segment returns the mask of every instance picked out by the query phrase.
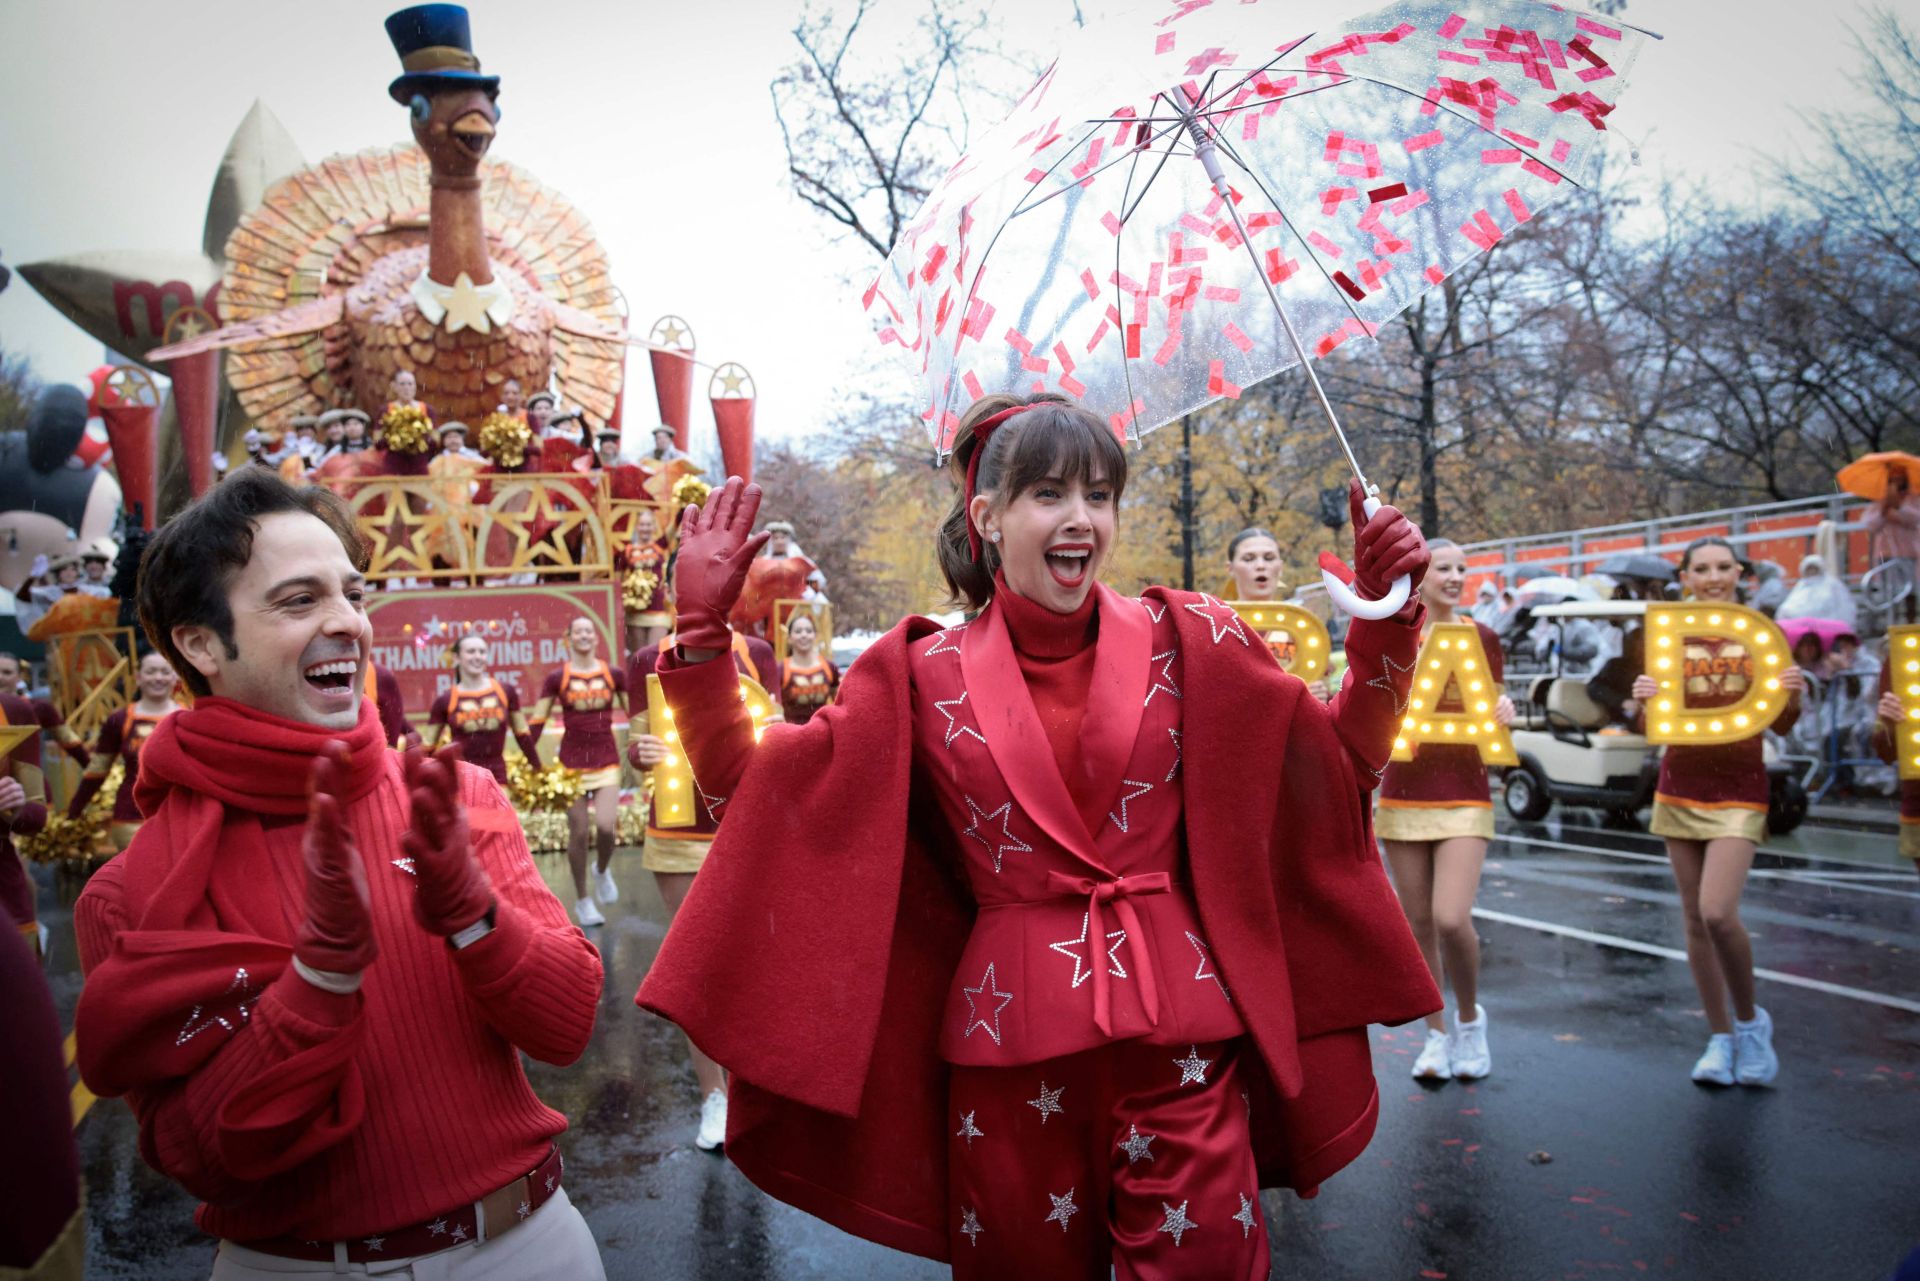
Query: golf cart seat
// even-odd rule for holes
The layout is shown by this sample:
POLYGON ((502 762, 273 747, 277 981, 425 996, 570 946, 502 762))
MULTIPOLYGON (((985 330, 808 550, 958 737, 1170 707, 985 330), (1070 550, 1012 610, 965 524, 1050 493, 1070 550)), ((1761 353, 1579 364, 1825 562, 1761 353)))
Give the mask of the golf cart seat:
POLYGON ((1562 717, 1583 729, 1596 730, 1605 727, 1612 719, 1607 710, 1590 697, 1584 679, 1559 678, 1552 680, 1542 701, 1548 712, 1550 721, 1557 722, 1562 717))

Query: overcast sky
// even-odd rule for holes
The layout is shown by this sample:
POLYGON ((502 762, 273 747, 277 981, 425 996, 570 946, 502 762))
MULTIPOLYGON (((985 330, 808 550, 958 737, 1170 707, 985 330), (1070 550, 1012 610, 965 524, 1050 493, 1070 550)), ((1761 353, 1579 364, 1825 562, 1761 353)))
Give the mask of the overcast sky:
MULTIPOLYGON (((852 380, 901 376, 876 353, 858 298, 879 262, 791 196, 768 84, 797 52, 790 33, 800 7, 788 0, 707 0, 703 3, 482 0, 470 5, 477 55, 503 79, 501 132, 491 154, 515 162, 566 195, 594 221, 639 330, 670 311, 693 323, 703 361, 740 360, 757 376, 762 439, 815 433, 852 380)), ((384 94, 398 66, 381 24, 391 0, 196 0, 168 5, 122 0, 0 0, 7 68, 0 76, 0 254, 8 265, 94 249, 198 250, 209 183, 231 133, 257 97, 281 119, 308 159, 408 140, 405 112, 384 94)), ((1643 171, 1711 185, 1729 200, 1765 198, 1762 160, 1805 138, 1798 114, 1857 106, 1850 25, 1863 27, 1868 9, 1856 0, 1810 5, 1779 0, 1633 0, 1623 17, 1667 37, 1643 57, 1613 123, 1642 149, 1643 171)), ((0 348, 29 355, 44 379, 80 380, 101 351, 17 278, 0 300, 0 348)), ((1070 34, 1071 0, 1000 0, 1001 38, 1041 61, 1070 34)), ((651 416, 651 382, 641 353, 629 365, 629 421, 651 416)), ((925 8, 914 0, 877 0, 884 22, 904 27, 925 8)), ((1088 17, 1142 8, 1084 2, 1088 17)))

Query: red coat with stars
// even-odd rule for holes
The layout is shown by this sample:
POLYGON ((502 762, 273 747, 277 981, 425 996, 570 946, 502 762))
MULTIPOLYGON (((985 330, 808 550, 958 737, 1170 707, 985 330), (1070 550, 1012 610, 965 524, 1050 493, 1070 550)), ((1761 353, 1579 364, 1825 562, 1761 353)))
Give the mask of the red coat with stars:
MULTIPOLYGON (((769 1193, 860 1236, 931 1258, 947 1258, 947 1050, 993 1038, 963 1033, 968 950, 997 893, 1033 894, 1074 928, 1035 934, 1018 964, 1075 966, 1048 941, 1071 940, 1095 898, 1103 903, 1103 935, 1116 930, 1121 901, 1140 918, 1183 896, 1150 888, 1095 890, 1146 872, 1127 861, 1143 854, 1112 821, 1090 834, 1067 794, 993 607, 960 632, 910 618, 877 642, 846 674, 839 701, 802 726, 774 726, 755 748, 728 663, 671 668, 661 676, 701 786, 728 797, 720 835, 638 996, 734 1073, 727 1153, 769 1193), (951 701, 934 667, 955 646, 965 702, 929 712, 920 687, 951 701), (987 754, 942 780, 948 731, 987 754)), ((1167 880, 1187 880, 1193 919, 1144 921, 1158 986, 1165 989, 1162 1021, 1203 1017, 1208 1007, 1182 1000, 1218 986, 1258 1053, 1249 1056, 1254 1140, 1263 1184, 1311 1191, 1365 1148, 1378 1112, 1365 1027, 1419 1019, 1441 1003, 1383 872, 1370 832, 1368 795, 1385 765, 1419 640, 1418 620, 1352 624, 1343 692, 1324 708, 1276 665, 1228 608, 1209 597, 1155 588, 1137 602, 1100 588, 1100 630, 1081 763, 1137 832, 1158 825, 1186 850, 1167 880), (1161 760, 1165 707, 1178 688, 1179 761, 1161 760), (1209 950, 1203 957, 1183 937, 1192 923, 1209 950)), ((1093 984, 1038 970, 1028 981, 1002 982, 996 959, 994 1007, 1003 1048, 1013 1005, 1055 992, 1048 1017, 1019 1027, 1026 1044, 1007 1063, 1051 1056, 1058 1023, 1083 1047, 1096 1043, 1093 984)), ((1114 1037, 1143 1035, 1144 993, 1128 951, 1107 958, 1107 1016, 1114 1037)))

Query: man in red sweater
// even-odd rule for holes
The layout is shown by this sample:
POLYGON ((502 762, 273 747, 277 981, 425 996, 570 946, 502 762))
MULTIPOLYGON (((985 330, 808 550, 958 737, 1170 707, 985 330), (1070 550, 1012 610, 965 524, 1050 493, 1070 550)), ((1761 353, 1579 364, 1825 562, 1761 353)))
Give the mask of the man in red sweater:
POLYGON ((144 1159, 202 1199, 197 1222, 220 1240, 215 1279, 374 1270, 431 1254, 434 1277, 603 1278, 592 1234, 565 1194, 555 1139, 567 1123, 533 1094, 518 1055, 565 1065, 586 1047, 603 978, 600 960, 537 875, 514 814, 489 774, 456 759, 390 751, 365 684, 371 635, 363 604, 365 548, 343 503, 320 489, 295 491, 266 469, 244 469, 163 527, 144 553, 138 599, 143 628, 195 695, 195 705, 166 719, 144 745, 137 797, 147 821, 129 849, 95 876, 75 908, 86 982, 76 1018, 79 1069, 96 1094, 127 1097, 140 1123, 144 1159))

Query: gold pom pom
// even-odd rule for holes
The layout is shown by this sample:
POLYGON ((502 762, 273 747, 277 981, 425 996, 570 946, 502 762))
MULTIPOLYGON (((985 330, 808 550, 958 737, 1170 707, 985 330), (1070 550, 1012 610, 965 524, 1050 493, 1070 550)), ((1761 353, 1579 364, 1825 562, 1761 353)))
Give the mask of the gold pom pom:
POLYGON ((509 796, 516 809, 528 813, 565 811, 585 794, 579 774, 555 761, 536 771, 523 760, 509 761, 509 796))
POLYGON ((641 612, 647 609, 659 584, 658 575, 648 569, 635 565, 627 571, 622 581, 622 598, 624 608, 630 612, 641 612))
MULTIPOLYGON (((94 857, 110 819, 113 805, 125 773, 124 760, 117 757, 101 786, 79 818, 69 818, 63 814, 50 814, 45 825, 39 833, 17 837, 16 843, 22 855, 30 861, 46 863, 65 862, 84 864, 94 857)), ((112 853, 109 845, 104 852, 112 853)))
POLYGON ((427 454, 434 442, 433 425, 427 414, 415 404, 391 406, 381 420, 382 442, 390 452, 411 455, 427 454))
POLYGON ((476 434, 476 444, 479 451, 498 467, 508 470, 516 469, 523 464, 531 438, 531 430, 526 422, 510 414, 495 411, 490 413, 481 421, 476 434))
POLYGON ((696 506, 704 503, 711 491, 711 485, 695 476, 683 476, 674 484, 672 494, 676 513, 689 506, 696 506))

